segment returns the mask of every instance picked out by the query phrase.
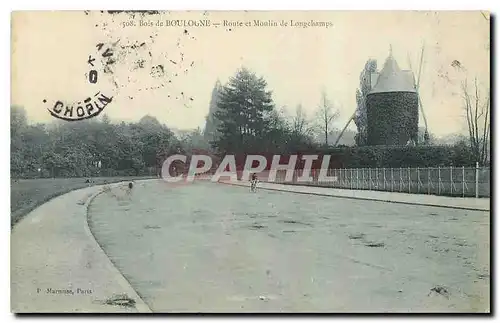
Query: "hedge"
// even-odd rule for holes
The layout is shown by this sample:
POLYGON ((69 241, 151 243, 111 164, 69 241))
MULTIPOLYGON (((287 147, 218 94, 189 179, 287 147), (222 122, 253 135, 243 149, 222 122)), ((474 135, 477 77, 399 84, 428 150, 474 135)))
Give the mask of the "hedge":
POLYGON ((348 147, 328 148, 318 153, 332 155, 331 159, 342 168, 357 168, 384 167, 388 168, 395 167, 426 167, 449 166, 475 166, 476 161, 475 157, 470 148, 465 145, 458 144, 453 146, 376 146, 348 147))

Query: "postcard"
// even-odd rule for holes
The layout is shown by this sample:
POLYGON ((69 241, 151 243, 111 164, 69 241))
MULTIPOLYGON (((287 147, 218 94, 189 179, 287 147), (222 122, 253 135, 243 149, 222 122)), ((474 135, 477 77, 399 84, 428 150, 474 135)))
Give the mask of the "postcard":
POLYGON ((490 14, 486 11, 18 11, 12 13, 11 72, 11 311, 15 313, 349 313, 490 313, 491 184, 490 175, 490 14))

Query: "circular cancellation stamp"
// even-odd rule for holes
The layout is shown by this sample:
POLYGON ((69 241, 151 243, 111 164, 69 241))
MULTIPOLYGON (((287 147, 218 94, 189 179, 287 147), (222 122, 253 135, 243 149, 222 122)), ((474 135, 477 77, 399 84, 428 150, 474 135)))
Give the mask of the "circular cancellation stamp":
POLYGON ((97 116, 103 111, 106 106, 112 102, 118 88, 116 81, 113 76, 113 66, 116 62, 114 50, 114 44, 97 43, 92 53, 88 55, 88 59, 81 63, 87 65, 88 71, 85 73, 83 83, 85 81, 88 94, 81 99, 70 102, 57 98, 50 103, 45 98, 42 102, 51 104, 47 109, 53 117, 68 121, 77 121, 92 118, 97 116))

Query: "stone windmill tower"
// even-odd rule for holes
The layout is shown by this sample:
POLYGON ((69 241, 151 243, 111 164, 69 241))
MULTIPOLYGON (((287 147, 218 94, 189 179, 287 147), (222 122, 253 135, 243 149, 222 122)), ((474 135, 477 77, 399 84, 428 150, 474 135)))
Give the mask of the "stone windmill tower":
POLYGON ((419 102, 414 77, 412 71, 401 70, 393 56, 391 47, 390 52, 380 72, 371 74, 371 89, 367 96, 367 145, 406 145, 409 143, 416 143, 418 138, 419 102))

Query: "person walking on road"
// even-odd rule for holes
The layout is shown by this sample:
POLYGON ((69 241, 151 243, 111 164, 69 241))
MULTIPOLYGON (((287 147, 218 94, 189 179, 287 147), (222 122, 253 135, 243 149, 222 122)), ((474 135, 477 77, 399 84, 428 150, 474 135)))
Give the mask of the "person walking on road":
POLYGON ((251 178, 251 192, 256 192, 257 183, 258 179, 257 180, 257 175, 256 173, 252 173, 251 178))

